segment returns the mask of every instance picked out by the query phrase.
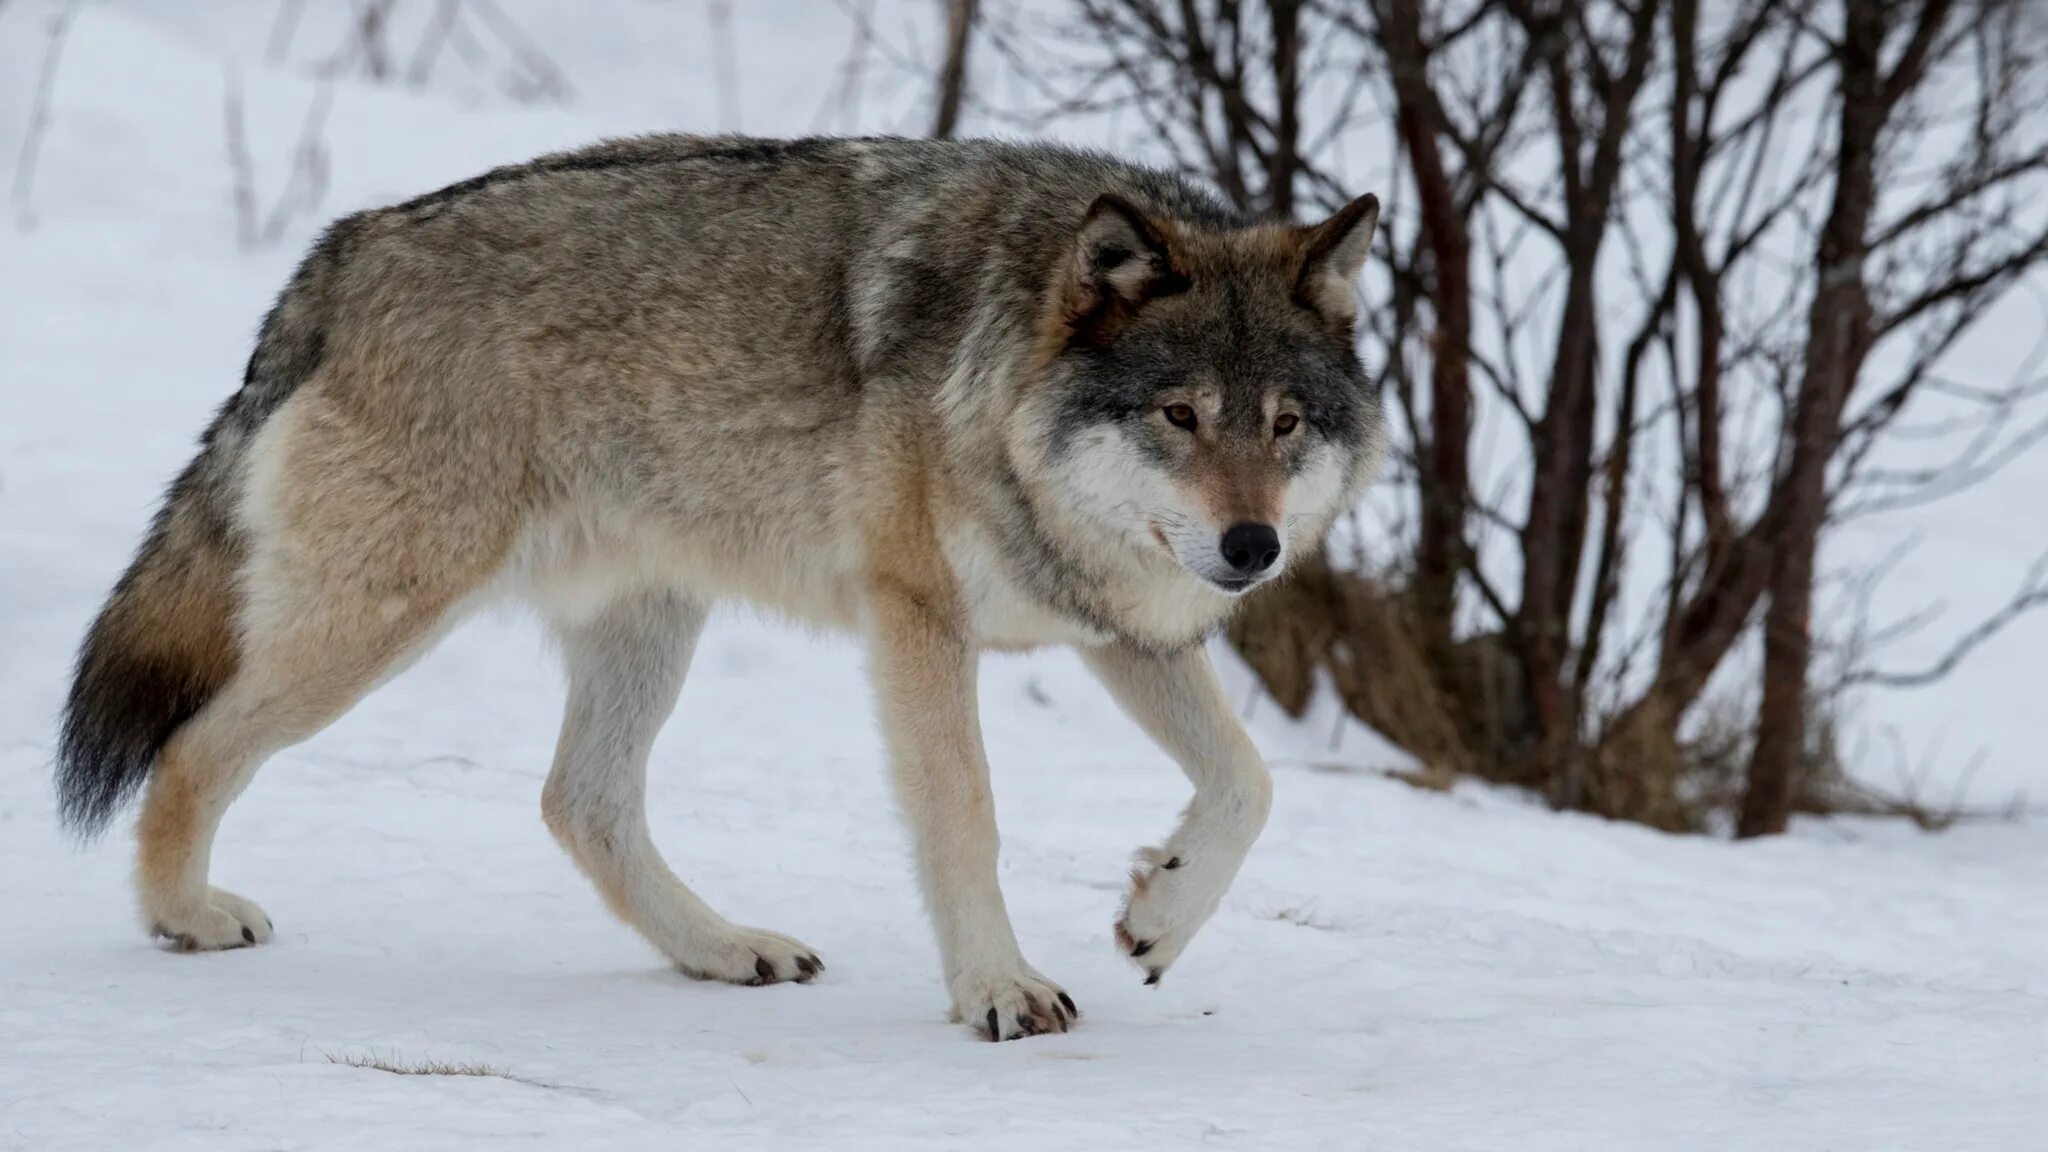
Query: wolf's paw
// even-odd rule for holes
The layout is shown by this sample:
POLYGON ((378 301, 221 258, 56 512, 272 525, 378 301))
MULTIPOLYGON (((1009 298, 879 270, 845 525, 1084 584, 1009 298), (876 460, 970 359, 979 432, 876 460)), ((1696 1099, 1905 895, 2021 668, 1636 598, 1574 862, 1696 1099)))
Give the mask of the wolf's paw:
POLYGON ((674 958, 678 969, 690 977, 754 986, 785 982, 810 983, 824 970, 824 963, 808 946, 792 938, 763 930, 735 927, 674 958))
POLYGON ((964 973, 952 982, 952 1020, 967 1024, 990 1041, 1011 1040, 1041 1034, 1066 1032, 1081 1016, 1071 996, 1024 964, 1006 968, 964 973))
POLYGON ((247 899, 217 888, 210 888, 205 899, 191 910, 159 912, 150 916, 151 934, 165 940, 176 950, 184 952, 215 951, 244 947, 269 942, 273 933, 271 921, 258 905, 247 899))
POLYGON ((1170 848, 1140 849, 1123 910, 1113 929, 1118 946, 1147 972, 1145 984, 1156 984, 1201 927, 1215 913, 1235 868, 1219 876, 1214 866, 1204 868, 1202 859, 1185 857, 1170 848))

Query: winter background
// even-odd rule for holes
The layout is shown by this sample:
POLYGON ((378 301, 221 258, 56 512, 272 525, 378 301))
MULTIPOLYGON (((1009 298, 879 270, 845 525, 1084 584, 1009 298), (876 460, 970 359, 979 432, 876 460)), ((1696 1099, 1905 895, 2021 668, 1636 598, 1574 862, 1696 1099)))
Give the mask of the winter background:
MULTIPOLYGON (((1129 850, 1164 833, 1187 795, 1184 780, 1065 653, 989 658, 980 690, 1005 839, 1002 876, 1026 955, 1075 994, 1088 1016, 1075 1033, 991 1046, 943 1019, 945 998, 885 775, 856 646, 736 612, 716 619, 653 762, 652 823, 676 867, 721 912, 810 941, 832 965, 818 985, 740 989, 684 979, 607 913, 537 819, 563 688, 536 626, 513 612, 476 620, 322 736, 275 759, 225 821, 214 872, 276 917, 273 945, 218 955, 173 956, 144 938, 129 906, 125 828, 82 849, 55 829, 48 767, 71 651, 210 413, 236 384, 257 320, 322 222, 546 151, 639 130, 922 131, 930 82, 880 58, 850 84, 847 43, 862 29, 928 59, 938 38, 936 4, 503 0, 421 80, 319 79, 350 15, 342 3, 301 5, 282 48, 274 0, 0 0, 0 468, 0 1149, 496 1147, 1666 1149, 2028 1149, 2048 1141, 2048 827, 2024 816, 1926 834, 1903 822, 1804 819, 1787 838, 1738 844, 1553 813, 1523 795, 1480 787, 1421 792, 1384 775, 1403 758, 1325 701, 1301 724, 1261 704, 1243 667, 1216 653, 1278 778, 1272 823, 1219 914, 1157 989, 1110 940, 1129 850), (319 205, 270 225, 308 115, 323 100, 328 182, 319 205), (52 20, 67 21, 59 68, 46 70, 52 20)), ((2038 667, 2048 619, 2010 628, 1936 690, 1863 698, 1865 724, 1897 735, 1919 787, 2000 804, 2048 785, 2038 667)), ((1997 604, 2047 535, 2038 512, 2048 461, 2032 460, 1923 520, 1909 591, 1970 617, 1997 604)), ((1986 356, 2024 356, 2042 331, 2038 298, 1990 332, 1986 356)), ((1897 786, 1895 758, 1875 753, 1851 767, 1897 786)))

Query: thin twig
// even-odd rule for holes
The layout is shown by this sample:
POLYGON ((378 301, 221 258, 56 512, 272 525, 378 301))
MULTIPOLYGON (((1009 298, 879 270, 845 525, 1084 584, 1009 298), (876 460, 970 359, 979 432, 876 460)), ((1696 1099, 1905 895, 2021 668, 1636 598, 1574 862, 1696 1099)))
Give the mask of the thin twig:
POLYGON ((736 73, 737 65, 730 0, 711 0, 706 13, 713 56, 713 67, 718 100, 720 128, 726 132, 739 132, 741 125, 739 91, 736 73))
POLYGON ((51 19, 30 118, 24 137, 12 193, 12 200, 18 228, 25 232, 37 224, 32 209, 34 183, 41 146, 52 121, 52 102, 55 84, 70 29, 81 0, 70 0, 51 19))

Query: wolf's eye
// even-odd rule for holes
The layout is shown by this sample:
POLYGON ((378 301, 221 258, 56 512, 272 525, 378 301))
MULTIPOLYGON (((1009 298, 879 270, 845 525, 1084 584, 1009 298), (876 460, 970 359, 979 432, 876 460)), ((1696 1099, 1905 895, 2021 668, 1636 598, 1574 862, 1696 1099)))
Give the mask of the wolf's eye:
POLYGON ((1164 414, 1170 423, 1178 427, 1191 431, 1195 430, 1197 423, 1197 416, 1192 407, 1186 404, 1173 404, 1164 408, 1164 414))
POLYGON ((1285 436, 1295 431, 1300 420, 1295 414, 1281 414, 1274 422, 1274 432, 1276 436, 1285 436))

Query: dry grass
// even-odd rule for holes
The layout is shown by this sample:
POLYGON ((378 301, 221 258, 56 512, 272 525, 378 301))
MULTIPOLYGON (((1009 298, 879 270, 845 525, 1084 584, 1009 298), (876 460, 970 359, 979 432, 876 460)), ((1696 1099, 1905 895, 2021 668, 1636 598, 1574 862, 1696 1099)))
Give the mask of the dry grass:
MULTIPOLYGON (((1753 735, 1753 709, 1728 701, 1708 704, 1682 726, 1648 703, 1603 721, 1588 738, 1567 750, 1558 780, 1531 778, 1536 749, 1534 715, 1519 661, 1506 637, 1488 634, 1458 641, 1443 656, 1434 656, 1406 599, 1369 575, 1340 571, 1317 560, 1251 600, 1229 626, 1228 637, 1278 705, 1299 719, 1325 675, 1350 713, 1416 758, 1419 768, 1390 774, 1417 787, 1441 791, 1465 776, 1541 790, 1557 806, 1676 832, 1701 832, 1738 807, 1753 735)), ((1841 813, 1898 816, 1932 829, 1975 815, 1956 803, 1927 805, 1909 788, 1896 797, 1854 782, 1844 770, 1836 740, 1840 718, 1822 705, 1808 721, 1812 739, 1797 784, 1796 810, 1811 814, 1841 813)))
POLYGON ((1317 563, 1304 566, 1278 585, 1254 598, 1229 626, 1228 637, 1283 709, 1297 718, 1304 714, 1316 687, 1318 668, 1327 672, 1346 709, 1422 762, 1429 776, 1480 774, 1488 758, 1475 744, 1455 696, 1441 687, 1413 622, 1368 579, 1317 563))
POLYGON ((372 1049, 366 1052, 322 1053, 329 1063, 360 1069, 373 1070, 402 1076, 495 1078, 545 1087, 549 1085, 517 1076, 502 1068, 481 1062, 453 1062, 429 1059, 414 1061, 401 1058, 395 1050, 384 1054, 372 1049))
POLYGON ((1720 799, 1717 786, 1722 778, 1717 763, 1702 757, 1699 743, 1679 739, 1663 710, 1647 704, 1617 717, 1590 747, 1579 751, 1573 765, 1578 772, 1563 806, 1611 818, 1627 820, 1671 832, 1695 832, 1703 830, 1720 799))

